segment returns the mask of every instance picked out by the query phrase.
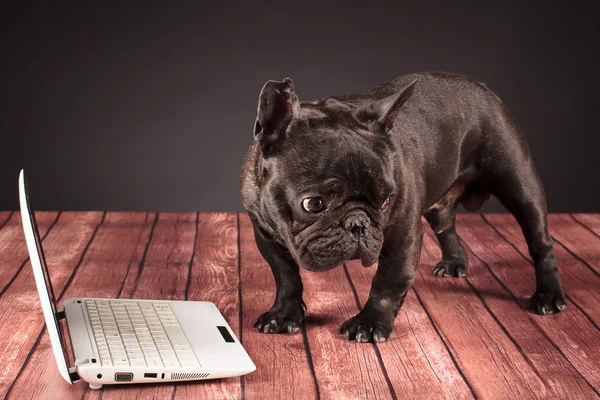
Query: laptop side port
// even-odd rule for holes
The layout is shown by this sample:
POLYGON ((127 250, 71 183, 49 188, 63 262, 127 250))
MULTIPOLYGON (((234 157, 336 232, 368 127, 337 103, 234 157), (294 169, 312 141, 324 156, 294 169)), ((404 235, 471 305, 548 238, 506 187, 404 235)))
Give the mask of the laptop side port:
POLYGON ((157 378, 157 373, 144 373, 144 378, 157 378))
POLYGON ((118 382, 128 382, 133 380, 134 374, 129 372, 119 372, 115 373, 115 381, 118 382))

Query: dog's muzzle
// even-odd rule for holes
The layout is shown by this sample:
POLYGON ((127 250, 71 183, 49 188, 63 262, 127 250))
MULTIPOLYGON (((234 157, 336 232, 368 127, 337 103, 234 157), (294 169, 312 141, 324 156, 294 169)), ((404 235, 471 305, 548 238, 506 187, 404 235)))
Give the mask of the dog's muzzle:
POLYGON ((302 255, 300 264, 306 269, 312 271, 325 271, 343 263, 345 260, 360 259, 363 266, 367 267, 375 264, 378 258, 382 243, 382 234, 379 229, 373 228, 371 219, 365 211, 358 209, 348 211, 341 219, 338 226, 330 229, 327 234, 323 234, 308 243, 302 255))

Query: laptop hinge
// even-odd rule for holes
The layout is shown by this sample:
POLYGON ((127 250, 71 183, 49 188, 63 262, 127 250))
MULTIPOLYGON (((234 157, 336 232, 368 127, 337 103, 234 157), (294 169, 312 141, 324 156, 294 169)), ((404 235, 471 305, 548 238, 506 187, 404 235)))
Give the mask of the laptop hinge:
MULTIPOLYGON (((69 368, 69 377, 71 381, 71 382, 75 382, 81 380, 81 379, 77 372, 76 367, 76 366, 69 368)), ((55 316, 58 322, 59 321, 65 319, 66 321, 66 316, 64 308, 61 308, 56 311, 55 316)), ((65 338, 64 340, 65 335, 61 334, 63 333, 63 326, 59 323, 58 328, 60 331, 62 340, 60 342, 64 342, 65 338)), ((64 343, 61 344, 64 346, 64 343)), ((65 358, 66 360, 66 355, 65 358)))
POLYGON ((75 382, 81 380, 81 379, 76 370, 76 367, 72 367, 70 368, 69 369, 69 376, 72 382, 75 382))

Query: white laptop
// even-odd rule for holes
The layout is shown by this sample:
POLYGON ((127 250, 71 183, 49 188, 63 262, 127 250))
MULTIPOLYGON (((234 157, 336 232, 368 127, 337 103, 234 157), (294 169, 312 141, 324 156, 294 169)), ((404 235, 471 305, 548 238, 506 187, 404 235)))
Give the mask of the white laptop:
POLYGON ((168 382, 219 378, 243 375, 256 370, 255 366, 222 315, 213 303, 197 301, 175 301, 77 298, 65 300, 62 309, 57 307, 35 218, 28 201, 24 172, 20 171, 19 193, 22 221, 29 254, 47 328, 59 372, 69 384, 82 379, 89 383, 90 388, 98 389, 104 384, 145 383, 168 382), (75 365, 69 365, 64 332, 59 323, 61 319, 65 320, 75 365))

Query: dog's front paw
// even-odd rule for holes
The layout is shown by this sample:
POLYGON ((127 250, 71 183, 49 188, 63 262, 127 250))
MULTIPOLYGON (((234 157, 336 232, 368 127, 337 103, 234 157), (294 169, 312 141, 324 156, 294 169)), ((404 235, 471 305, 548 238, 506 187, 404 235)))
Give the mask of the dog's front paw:
POLYGON ((544 292, 538 291, 531 297, 528 304, 528 308, 539 315, 544 315, 561 312, 566 306, 566 299, 564 293, 560 290, 558 291, 544 292))
POLYGON ((258 317, 253 326, 263 333, 288 333, 290 334, 298 331, 306 314, 306 305, 302 302, 297 303, 287 304, 283 306, 274 306, 267 312, 258 317))
POLYGON ((432 271, 433 275, 437 276, 450 277, 465 277, 467 273, 467 265, 465 262, 457 260, 442 260, 434 267, 432 271))
POLYGON ((361 311, 359 314, 343 323, 339 329, 339 333, 344 335, 348 341, 356 340, 356 342, 367 343, 372 341, 379 342, 383 342, 387 340, 393 329, 393 318, 385 318, 381 316, 381 314, 361 311))

